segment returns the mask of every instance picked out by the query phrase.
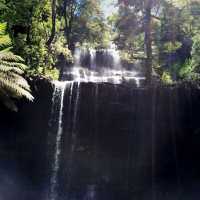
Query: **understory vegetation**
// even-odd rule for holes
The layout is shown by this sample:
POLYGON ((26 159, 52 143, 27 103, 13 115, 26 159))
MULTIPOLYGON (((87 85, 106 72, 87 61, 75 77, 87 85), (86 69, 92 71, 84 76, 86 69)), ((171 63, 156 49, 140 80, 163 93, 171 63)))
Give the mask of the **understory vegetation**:
POLYGON ((23 64, 24 60, 19 56, 16 55, 11 52, 11 42, 10 38, 6 33, 6 24, 1 23, 0 26, 0 99, 3 104, 9 108, 17 112, 17 108, 13 100, 13 99, 25 97, 31 101, 33 100, 33 96, 30 93, 30 87, 26 80, 22 76, 24 72, 27 68, 27 66, 23 64))
POLYGON ((76 46, 85 46, 89 48, 108 48, 111 42, 115 44, 120 52, 122 60, 132 64, 133 66, 139 63, 146 77, 148 83, 150 84, 154 78, 158 79, 167 84, 171 84, 178 81, 189 80, 200 80, 200 0, 115 0, 109 1, 115 5, 115 11, 108 14, 103 8, 104 1, 98 0, 0 0, 0 37, 0 95, 4 102, 16 110, 11 98, 19 98, 24 96, 31 100, 33 99, 30 93, 30 89, 23 76, 24 71, 28 77, 38 75, 55 79, 59 79, 59 69, 68 64, 73 63, 73 54, 76 46))

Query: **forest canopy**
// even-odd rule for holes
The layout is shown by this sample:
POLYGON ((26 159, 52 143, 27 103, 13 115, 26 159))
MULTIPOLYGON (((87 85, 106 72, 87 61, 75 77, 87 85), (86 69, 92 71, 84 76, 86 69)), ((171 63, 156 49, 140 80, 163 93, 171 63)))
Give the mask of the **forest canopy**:
POLYGON ((186 79, 194 80, 195 79, 199 79, 199 44, 200 40, 199 33, 200 29, 199 25, 200 19, 200 0, 190 0, 192 1, 184 0, 118 0, 119 10, 114 18, 117 34, 114 40, 120 50, 122 50, 129 60, 140 60, 144 61, 145 69, 147 73, 147 78, 151 79, 152 74, 157 76, 165 82, 170 82, 186 79))
POLYGON ((200 0, 127 0, 109 1, 112 6, 108 7, 108 2, 97 0, 0 0, 0 23, 7 23, 7 32, 10 36, 13 46, 12 52, 23 58, 27 66, 26 73, 29 75, 43 75, 54 79, 58 79, 60 66, 73 62, 73 54, 76 46, 85 46, 89 48, 109 48, 110 43, 115 43, 123 61, 134 64, 140 62, 149 83, 155 77, 167 83, 170 83, 182 80, 195 80, 199 79, 200 65, 199 52, 200 54, 200 0))

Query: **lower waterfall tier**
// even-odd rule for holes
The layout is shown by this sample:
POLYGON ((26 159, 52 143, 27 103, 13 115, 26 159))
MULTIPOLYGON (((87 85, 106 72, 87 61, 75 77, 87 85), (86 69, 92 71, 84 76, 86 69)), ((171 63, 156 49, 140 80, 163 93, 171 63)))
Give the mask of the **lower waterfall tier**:
MULTIPOLYGON (((179 200, 198 199, 200 192, 199 188, 200 182, 200 127, 199 123, 200 103, 200 90, 191 86, 144 88, 137 88, 127 84, 112 85, 108 83, 104 84, 100 83, 73 83, 73 85, 67 85, 64 92, 62 112, 62 136, 60 141, 59 166, 56 177, 56 200, 150 200, 179 200)), ((52 166, 56 144, 56 136, 59 122, 56 118, 49 124, 51 113, 53 89, 50 83, 36 83, 34 91, 36 98, 35 103, 20 102, 20 112, 14 114, 2 110, 0 128, 0 199, 7 200, 48 200, 48 196, 51 185, 52 166)))

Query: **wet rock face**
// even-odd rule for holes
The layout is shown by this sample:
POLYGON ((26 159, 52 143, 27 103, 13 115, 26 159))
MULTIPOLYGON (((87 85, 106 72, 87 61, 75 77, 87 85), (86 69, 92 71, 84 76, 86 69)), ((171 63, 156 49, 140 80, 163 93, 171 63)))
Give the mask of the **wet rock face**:
POLYGON ((115 86, 107 84, 93 85, 95 84, 82 84, 79 89, 80 95, 77 117, 75 122, 70 122, 72 115, 67 119, 67 103, 65 103, 64 132, 62 155, 62 163, 59 181, 61 199, 101 199, 105 200, 138 199, 176 199, 181 198, 190 199, 200 194, 195 185, 199 182, 199 168, 200 163, 196 158, 200 152, 199 145, 200 140, 198 133, 199 128, 198 117, 200 106, 198 98, 200 94, 199 90, 188 88, 157 88, 141 89, 133 88, 129 85, 125 85, 115 86), (73 131, 69 128, 68 123, 75 123, 76 127, 73 131), (88 195, 95 196, 89 198, 88 195), (75 132, 75 140, 73 135, 75 132))
MULTIPOLYGON (((200 127, 199 123, 200 103, 200 91, 194 87, 180 86, 176 88, 136 88, 129 84, 123 85, 101 84, 82 83, 79 87, 75 83, 72 93, 72 103, 69 107, 70 87, 66 88, 65 92, 63 114, 63 133, 62 138, 60 168, 58 174, 58 184, 57 189, 59 200, 127 200, 138 199, 142 200, 153 199, 161 200, 198 199, 200 180, 200 163, 199 159, 200 149, 200 127)), ((19 199, 32 199, 42 200, 46 199, 48 189, 56 136, 56 130, 48 130, 48 123, 51 111, 52 88, 50 84, 42 80, 34 82, 34 94, 36 98, 35 103, 21 102, 19 106, 19 113, 11 113, 5 110, 0 117, 0 178, 0 199, 8 200, 19 199)))

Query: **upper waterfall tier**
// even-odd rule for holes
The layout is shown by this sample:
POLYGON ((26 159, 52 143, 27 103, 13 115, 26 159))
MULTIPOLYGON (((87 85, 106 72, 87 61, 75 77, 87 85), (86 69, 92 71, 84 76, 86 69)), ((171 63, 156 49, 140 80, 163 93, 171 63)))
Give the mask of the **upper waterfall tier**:
POLYGON ((121 63, 119 52, 113 48, 114 49, 103 49, 99 50, 91 49, 80 49, 76 48, 74 56, 75 62, 74 61, 75 66, 77 66, 95 70, 95 69, 99 68, 116 69, 120 70, 122 68, 121 63))
POLYGON ((107 49, 96 50, 92 49, 84 49, 76 48, 74 55, 74 64, 65 68, 62 75, 62 80, 66 81, 67 80, 75 81, 80 82, 107 82, 115 84, 119 84, 126 81, 130 82, 131 81, 135 83, 138 87, 140 85, 141 81, 145 79, 138 70, 134 69, 135 68, 128 69, 124 67, 121 61, 119 53, 115 48, 107 49))

